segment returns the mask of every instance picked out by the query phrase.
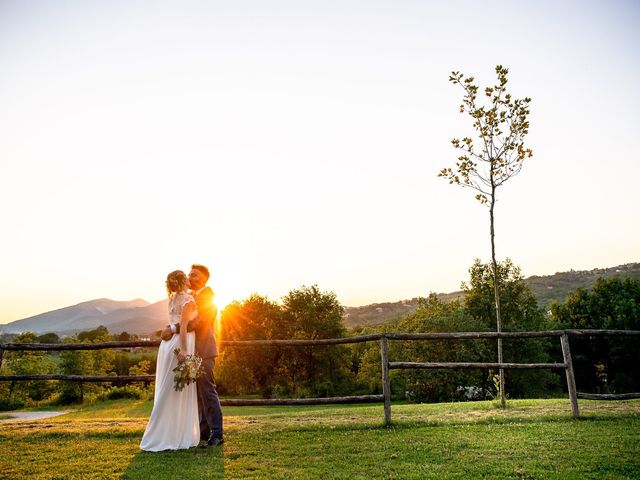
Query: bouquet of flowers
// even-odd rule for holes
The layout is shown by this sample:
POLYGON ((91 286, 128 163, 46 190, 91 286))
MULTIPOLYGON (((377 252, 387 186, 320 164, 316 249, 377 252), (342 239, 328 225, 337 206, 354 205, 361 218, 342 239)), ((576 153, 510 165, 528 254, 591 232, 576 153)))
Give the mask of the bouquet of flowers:
MULTIPOLYGON (((202 358, 196 354, 186 355, 186 358, 182 361, 178 361, 177 366, 173 369, 174 375, 174 389, 177 391, 181 391, 188 385, 195 381, 202 374, 204 370, 202 366, 202 358)), ((175 348, 174 353, 177 357, 180 352, 180 348, 175 348)))

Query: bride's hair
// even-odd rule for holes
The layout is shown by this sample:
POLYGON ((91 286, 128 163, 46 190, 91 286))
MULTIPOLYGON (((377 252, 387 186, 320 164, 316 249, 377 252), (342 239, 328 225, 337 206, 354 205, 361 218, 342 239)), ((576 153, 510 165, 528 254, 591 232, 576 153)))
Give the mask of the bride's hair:
POLYGON ((185 289, 188 285, 188 280, 186 275, 182 270, 178 270, 172 272, 168 274, 166 282, 166 286, 169 297, 173 297, 176 293, 181 291, 185 289))

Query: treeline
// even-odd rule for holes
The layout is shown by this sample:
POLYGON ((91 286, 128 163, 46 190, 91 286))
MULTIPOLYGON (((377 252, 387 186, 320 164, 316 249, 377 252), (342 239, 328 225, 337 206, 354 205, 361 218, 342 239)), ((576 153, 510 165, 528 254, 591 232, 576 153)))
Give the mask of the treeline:
MULTIPOLYGON (((378 332, 417 332, 495 331, 495 308, 490 266, 476 261, 469 271, 469 280, 462 285, 464 297, 449 302, 433 294, 419 300, 414 312, 379 326, 346 331, 344 313, 334 293, 321 291, 316 285, 293 290, 278 303, 257 294, 231 304, 221 313, 222 340, 234 340, 339 338, 378 332)), ((381 393, 380 346, 378 341, 345 345, 292 347, 270 346, 230 346, 223 348, 216 364, 216 379, 222 396, 295 397, 318 397, 381 393)), ((562 302, 553 302, 547 310, 540 306, 517 266, 508 260, 498 265, 504 331, 528 331, 573 328, 640 329, 640 280, 615 278, 599 279, 591 290, 577 289, 562 302)), ((640 391, 640 350, 637 337, 587 338, 571 337, 571 346, 578 390, 595 393, 620 393, 640 391)), ((2 375, 57 373, 84 375, 151 374, 155 372, 156 349, 135 349, 131 351, 5 352, 2 375)), ((496 393, 496 372, 488 370, 448 370, 392 370, 391 377, 393 398, 420 402, 434 402, 492 398, 496 393)), ((494 362, 496 358, 496 340, 462 340, 390 341, 390 361, 437 362, 494 362)), ((0 382, 0 407, 43 401, 66 403, 79 401, 81 393, 78 383, 48 382, 0 382)), ((506 370, 506 392, 512 398, 556 396, 565 389, 564 372, 545 370, 506 370)), ((559 342, 555 339, 504 339, 504 361, 516 363, 542 363, 563 361, 559 342)), ((105 384, 85 384, 83 393, 85 398, 143 397, 152 395, 153 388, 138 384, 124 387, 105 384)), ((135 339, 126 333, 114 337, 103 327, 63 340, 72 343, 135 339)), ((12 341, 29 343, 61 341, 51 335, 38 337, 27 332, 12 341)))
MULTIPOLYGON (((38 351, 5 351, 0 375, 42 375, 47 374, 88 375, 143 375, 155 372, 156 349, 124 349, 122 350, 74 350, 50 352, 38 351)), ((81 385, 75 382, 48 381, 12 381, 0 382, 0 409, 13 409, 43 402, 62 404, 78 403, 83 397, 88 399, 145 398, 154 388, 143 385, 115 386, 110 384, 88 383, 81 385)), ((12 343, 99 343, 111 341, 125 341, 138 340, 137 336, 124 332, 112 336, 105 327, 101 326, 93 330, 79 333, 62 340, 55 332, 38 336, 30 332, 23 333, 12 339, 12 343)))
MULTIPOLYGON (((220 364, 219 377, 226 393, 254 393, 263 396, 312 396, 381 393, 379 343, 371 342, 342 346, 297 348, 267 347, 230 347, 224 350, 220 364)), ((598 280, 591 290, 578 289, 561 302, 552 303, 548 310, 540 306, 517 266, 508 260, 498 265, 504 331, 530 331, 572 328, 599 328, 640 330, 640 280, 612 278, 598 280)), ((330 338, 343 332, 335 322, 328 322, 324 332, 319 299, 326 295, 330 297, 335 320, 339 307, 332 294, 323 294, 314 287, 292 292, 280 305, 258 295, 231 305, 222 313, 224 338, 230 340, 293 338, 330 338)), ((376 327, 365 327, 350 331, 350 335, 384 332, 416 332, 495 331, 495 307, 490 266, 476 261, 469 271, 469 280, 462 285, 464 297, 449 302, 434 294, 420 299, 414 312, 376 327)), ((596 393, 640 392, 640 372, 635 366, 640 360, 637 337, 596 338, 571 338, 578 390, 596 393)), ((491 398, 496 392, 496 372, 487 370, 447 370, 391 371, 394 398, 428 402, 491 398)), ((390 341, 390 361, 496 362, 496 341, 475 340, 390 341)), ((555 396, 565 390, 564 372, 547 370, 507 370, 507 394, 512 398, 555 396)), ((548 363, 563 362, 558 339, 504 339, 504 361, 516 363, 548 363)))

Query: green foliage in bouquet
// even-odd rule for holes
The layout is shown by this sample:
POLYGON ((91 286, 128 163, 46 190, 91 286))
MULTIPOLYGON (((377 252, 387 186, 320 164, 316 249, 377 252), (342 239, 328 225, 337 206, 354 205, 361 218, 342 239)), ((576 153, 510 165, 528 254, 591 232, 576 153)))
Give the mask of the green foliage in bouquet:
MULTIPOLYGON (((196 380, 204 371, 202 364, 202 358, 196 354, 186 355, 186 358, 182 361, 178 361, 177 366, 173 369, 174 375, 174 389, 177 391, 181 391, 187 386, 196 380)), ((180 348, 175 348, 174 353, 177 357, 180 352, 180 348)))

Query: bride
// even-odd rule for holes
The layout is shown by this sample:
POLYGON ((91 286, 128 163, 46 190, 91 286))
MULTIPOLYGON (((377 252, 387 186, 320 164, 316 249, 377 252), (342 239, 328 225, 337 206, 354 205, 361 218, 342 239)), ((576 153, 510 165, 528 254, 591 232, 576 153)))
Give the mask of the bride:
POLYGON ((165 450, 187 449, 198 445, 200 437, 196 387, 195 382, 188 385, 181 391, 174 391, 173 370, 177 365, 178 359, 182 360, 186 354, 193 354, 195 349, 195 334, 187 330, 188 323, 197 316, 197 308, 193 297, 187 293, 189 283, 186 274, 181 271, 174 271, 168 275, 166 283, 169 299, 169 319, 172 324, 180 324, 180 334, 174 335, 170 340, 161 342, 158 352, 155 383, 154 406, 140 445, 141 450, 155 452, 165 450), (177 358, 174 352, 176 348, 181 349, 177 358))

